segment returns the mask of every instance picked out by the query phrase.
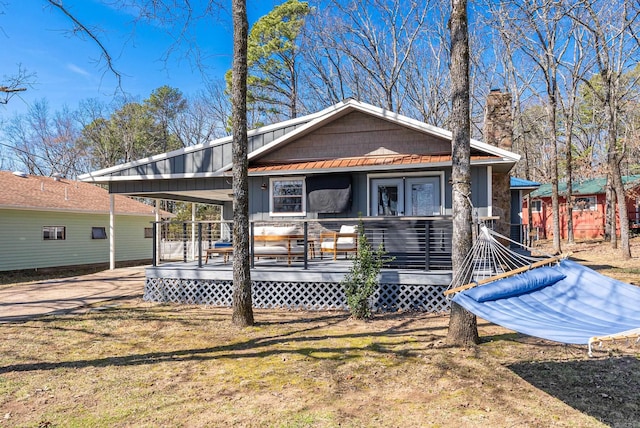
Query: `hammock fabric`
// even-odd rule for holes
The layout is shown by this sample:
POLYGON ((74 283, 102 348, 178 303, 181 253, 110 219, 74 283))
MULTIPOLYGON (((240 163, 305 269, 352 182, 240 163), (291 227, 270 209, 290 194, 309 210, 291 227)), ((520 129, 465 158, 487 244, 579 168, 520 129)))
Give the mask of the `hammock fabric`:
POLYGON ((631 338, 640 335, 640 288, 602 275, 582 265, 566 259, 554 266, 533 269, 518 275, 459 292, 452 300, 483 319, 521 333, 562 343, 579 344, 590 344, 598 340, 612 340, 606 336, 618 335, 629 331, 631 338))

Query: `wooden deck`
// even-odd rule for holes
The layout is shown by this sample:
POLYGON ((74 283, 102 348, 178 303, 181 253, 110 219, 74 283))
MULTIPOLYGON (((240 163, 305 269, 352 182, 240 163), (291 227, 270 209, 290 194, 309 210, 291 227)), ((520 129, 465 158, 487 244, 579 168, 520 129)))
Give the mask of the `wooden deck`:
MULTIPOLYGON (((296 245, 307 249, 307 262, 303 253, 275 252, 251 260, 252 301, 255 308, 284 308, 300 310, 348 310, 342 283, 354 262, 340 254, 338 259, 319 257, 320 242, 318 238, 323 230, 336 231, 347 225, 363 224, 363 232, 373 248, 382 248, 389 261, 389 266, 382 269, 378 288, 371 299, 374 311, 417 311, 442 312, 449 309, 449 301, 443 293, 451 280, 451 220, 444 218, 369 218, 365 219, 325 219, 310 221, 291 222, 296 230, 296 245)), ((154 266, 146 269, 145 299, 150 301, 221 306, 231 306, 233 290, 233 262, 224 258, 233 252, 229 248, 212 251, 220 237, 208 233, 217 229, 211 224, 200 224, 184 223, 176 230, 183 232, 169 240, 163 236, 162 244, 172 243, 175 251, 160 251, 157 259, 154 246, 154 266), (214 254, 207 262, 194 260, 193 248, 202 248, 202 256, 209 252, 214 254), (181 258, 181 261, 163 262, 164 257, 181 258)), ((271 222, 270 227, 293 227, 271 222)), ((261 236, 253 231, 252 236, 261 236)), ((252 252, 259 255, 255 247, 252 252)))
MULTIPOLYGON (((329 282, 340 283, 352 265, 352 261, 341 258, 335 261, 331 259, 320 259, 316 257, 308 261, 306 270, 302 260, 296 259, 289 266, 286 259, 280 260, 269 258, 262 258, 255 261, 255 266, 251 271, 252 281, 316 282, 329 282)), ((155 267, 148 267, 145 274, 149 278, 183 278, 206 280, 231 281, 233 277, 232 272, 232 260, 224 263, 222 255, 210 257, 208 263, 198 267, 198 261, 188 262, 167 262, 155 267)), ((406 269, 384 268, 381 273, 381 283, 398 284, 447 286, 451 280, 451 270, 439 270, 427 271, 415 269, 406 269)))
MULTIPOLYGON (((303 261, 294 260, 289 267, 286 260, 265 259, 255 260, 255 267, 251 269, 252 293, 253 306, 257 308, 278 308, 300 310, 348 310, 341 282, 353 264, 350 260, 321 260, 317 258, 309 260, 305 270, 303 261)), ((146 268, 145 300, 166 303, 197 304, 228 307, 232 305, 233 282, 232 262, 223 263, 223 256, 216 256, 200 268, 197 262, 174 262, 146 268)), ((377 312, 396 311, 418 311, 441 313, 449 310, 449 300, 443 294, 451 280, 451 271, 426 271, 414 269, 384 268, 381 272, 380 285, 372 298, 372 309, 377 312)))

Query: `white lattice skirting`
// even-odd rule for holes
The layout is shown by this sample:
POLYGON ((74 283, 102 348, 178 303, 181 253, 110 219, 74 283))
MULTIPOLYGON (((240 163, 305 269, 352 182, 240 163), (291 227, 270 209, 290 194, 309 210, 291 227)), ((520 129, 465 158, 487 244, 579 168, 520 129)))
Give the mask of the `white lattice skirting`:
MULTIPOLYGON (((301 310, 348 310, 345 296, 340 283, 321 283, 259 281, 253 282, 252 289, 253 307, 258 308, 281 308, 301 310)), ((194 279, 146 278, 144 300, 163 303, 203 304, 213 306, 228 307, 232 306, 232 282, 194 279)), ((374 311, 380 312, 403 311, 444 312, 449 310, 449 302, 443 294, 444 287, 423 285, 381 284, 372 299, 374 311)))

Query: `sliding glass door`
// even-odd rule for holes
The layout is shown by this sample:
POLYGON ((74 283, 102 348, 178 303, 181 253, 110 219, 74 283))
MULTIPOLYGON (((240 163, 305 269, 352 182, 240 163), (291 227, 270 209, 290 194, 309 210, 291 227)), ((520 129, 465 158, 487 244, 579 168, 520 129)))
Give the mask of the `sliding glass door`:
POLYGON ((440 176, 412 177, 403 178, 377 178, 371 180, 370 211, 370 216, 438 216, 442 214, 442 205, 440 176))

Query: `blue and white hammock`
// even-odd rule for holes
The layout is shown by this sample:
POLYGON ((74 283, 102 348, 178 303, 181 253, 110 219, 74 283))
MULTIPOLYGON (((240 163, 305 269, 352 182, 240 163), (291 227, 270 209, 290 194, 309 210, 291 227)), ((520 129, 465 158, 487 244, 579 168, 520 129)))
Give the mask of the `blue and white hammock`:
MULTIPOLYGON (((450 290, 447 294, 458 291, 452 300, 479 317, 512 330, 540 338, 571 344, 588 344, 591 356, 592 344, 609 340, 640 338, 640 288, 611 278, 570 260, 530 260, 531 270, 526 265, 515 269, 516 274, 500 273, 496 263, 491 269, 495 276, 508 276, 494 281, 490 278, 476 281, 485 284, 475 287, 476 283, 450 290), (555 263, 551 266, 536 267, 550 262, 555 263)), ((492 238, 493 244, 501 245, 492 238)))

